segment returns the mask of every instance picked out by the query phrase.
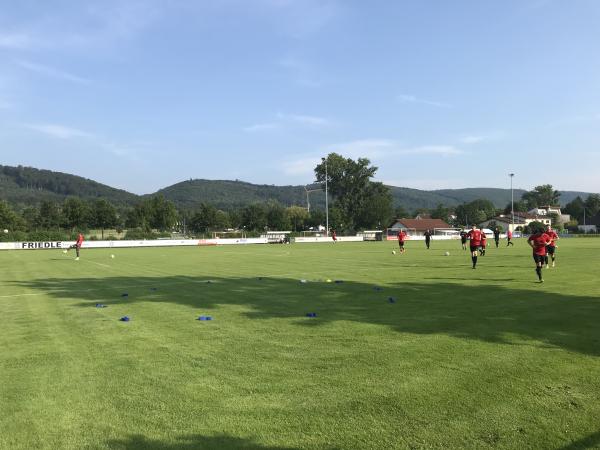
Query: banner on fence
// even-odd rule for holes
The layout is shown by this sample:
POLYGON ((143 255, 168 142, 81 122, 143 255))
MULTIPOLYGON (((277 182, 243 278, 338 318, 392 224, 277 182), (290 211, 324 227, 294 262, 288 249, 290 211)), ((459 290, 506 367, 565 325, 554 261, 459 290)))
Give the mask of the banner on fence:
MULTIPOLYGON (((170 239, 158 240, 125 240, 103 241, 87 241, 83 243, 82 249, 95 248, 119 248, 142 247, 194 246, 234 245, 261 244, 268 244, 267 238, 241 238, 239 239, 194 239, 174 240, 170 239)), ((12 242, 0 243, 0 250, 35 250, 68 249, 75 241, 44 241, 42 242, 12 242)))

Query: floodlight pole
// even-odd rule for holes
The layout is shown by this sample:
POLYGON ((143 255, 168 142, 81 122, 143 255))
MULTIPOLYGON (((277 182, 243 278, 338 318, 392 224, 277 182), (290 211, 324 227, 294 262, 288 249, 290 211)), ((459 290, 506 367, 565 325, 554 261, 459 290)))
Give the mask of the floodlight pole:
POLYGON ((512 227, 511 231, 514 232, 514 200, 513 181, 514 173, 509 173, 510 177, 511 195, 511 221, 512 227))
POLYGON ((326 204, 326 236, 329 236, 329 227, 328 222, 329 224, 328 217, 328 176, 327 161, 325 158, 324 163, 325 161, 325 167, 326 175, 325 179, 326 183, 326 190, 325 188, 326 198, 325 200, 326 204))
POLYGON ((304 190, 306 191, 307 207, 307 212, 310 213, 310 205, 309 196, 309 192, 306 188, 306 186, 304 186, 304 190))

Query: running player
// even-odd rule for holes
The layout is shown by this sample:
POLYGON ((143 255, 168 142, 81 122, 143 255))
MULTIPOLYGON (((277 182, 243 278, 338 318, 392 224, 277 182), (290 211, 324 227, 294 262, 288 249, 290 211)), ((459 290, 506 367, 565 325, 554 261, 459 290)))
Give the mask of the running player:
POLYGON ((535 262, 536 266, 536 272, 538 276, 540 284, 543 282, 542 273, 542 267, 545 260, 546 254, 546 250, 547 246, 551 243, 550 237, 542 231, 532 234, 528 239, 528 244, 532 247, 533 251, 533 258, 535 262))
POLYGON ((84 239, 83 233, 79 233, 77 239, 76 243, 70 246, 67 250, 70 249, 75 248, 76 252, 76 256, 75 260, 79 260, 80 254, 80 249, 83 243, 84 239))
POLYGON ((545 257, 545 264, 547 269, 549 261, 548 258, 548 253, 551 257, 552 261, 552 267, 555 267, 555 256, 556 242, 559 238, 558 234, 553 230, 549 224, 544 234, 547 234, 551 240, 551 243, 546 247, 547 253, 545 257))
POLYGON ((496 248, 500 247, 499 246, 500 232, 498 227, 495 227, 494 232, 494 237, 496 248))
POLYGON ((429 249, 432 235, 431 231, 428 228, 425 233, 424 232, 426 248, 429 249))
POLYGON ((466 243, 467 241, 468 233, 464 230, 463 229, 460 233, 461 242, 462 246, 462 249, 465 250, 467 249, 466 243))
POLYGON ((507 247, 510 246, 514 246, 514 243, 511 242, 512 238, 512 231, 509 229, 507 232, 507 247))
POLYGON ((472 264, 473 264, 472 268, 475 269, 477 264, 478 252, 481 245, 482 234, 483 234, 481 230, 477 229, 476 225, 472 225, 472 229, 469 231, 468 236, 470 240, 470 248, 472 260, 472 264))
POLYGON ((485 233, 486 232, 481 231, 481 242, 480 251, 480 256, 485 256, 486 249, 487 243, 487 237, 485 233))
POLYGON ((398 241, 400 250, 399 250, 401 254, 405 252, 404 243, 405 245, 405 239, 407 236, 407 234, 402 230, 401 229, 398 233, 397 238, 398 236, 398 241))
POLYGON ((332 239, 334 243, 337 243, 337 237, 335 229, 332 229, 331 234, 332 239))

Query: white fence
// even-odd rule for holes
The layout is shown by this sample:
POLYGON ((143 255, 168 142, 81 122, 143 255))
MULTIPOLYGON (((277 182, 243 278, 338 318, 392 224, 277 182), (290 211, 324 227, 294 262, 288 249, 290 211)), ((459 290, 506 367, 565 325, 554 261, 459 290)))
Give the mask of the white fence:
MULTIPOLYGON (((159 240, 125 240, 103 241, 85 241, 81 248, 115 248, 138 247, 156 247, 179 246, 203 246, 226 245, 268 244, 267 238, 250 238, 228 239, 216 239, 159 240)), ((14 242, 0 243, 0 250, 25 250, 56 249, 66 249, 73 245, 75 241, 44 241, 42 242, 14 242)))
MULTIPOLYGON (((294 238, 294 243, 320 243, 325 242, 334 243, 332 237, 298 237, 294 238)), ((364 240, 362 236, 337 236, 337 241, 342 242, 361 242, 364 240)))

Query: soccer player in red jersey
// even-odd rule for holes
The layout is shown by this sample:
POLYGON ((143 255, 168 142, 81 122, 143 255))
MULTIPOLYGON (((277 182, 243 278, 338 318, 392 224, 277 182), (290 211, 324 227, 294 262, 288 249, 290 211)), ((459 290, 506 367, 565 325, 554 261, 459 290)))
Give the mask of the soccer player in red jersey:
POLYGON ((481 241, 480 252, 480 256, 485 256, 486 249, 487 243, 487 237, 485 233, 486 232, 481 231, 481 241))
POLYGON ((76 243, 68 248, 69 249, 75 248, 76 250, 76 256, 75 260, 79 260, 80 253, 80 249, 83 243, 84 239, 84 237, 82 233, 79 233, 77 239, 76 243))
POLYGON ((481 230, 477 229, 476 225, 472 225, 472 229, 468 233, 468 237, 470 241, 470 248, 472 259, 473 266, 471 267, 474 269, 476 268, 478 253, 479 249, 481 245, 482 235, 483 234, 481 230))
POLYGON ((548 264, 549 262, 548 257, 548 253, 551 257, 552 261, 552 267, 555 267, 555 256, 556 242, 559 238, 558 234, 553 230, 549 224, 545 233, 550 237, 551 243, 546 247, 547 253, 545 259, 546 268, 548 268, 548 264))
POLYGON ((407 236, 407 234, 402 230, 401 229, 398 233, 397 238, 398 236, 398 241, 400 250, 399 250, 401 254, 405 252, 404 243, 405 245, 405 239, 407 236))
POLYGON ((509 229, 507 232, 506 236, 507 238, 507 247, 512 245, 513 247, 514 245, 514 244, 511 240, 513 235, 511 230, 509 229))
POLYGON ((331 234, 332 239, 334 243, 337 243, 337 235, 335 229, 332 229, 331 234))
POLYGON ((551 239, 547 234, 542 231, 532 234, 528 239, 528 244, 532 247, 533 251, 533 258, 535 262, 536 266, 536 272, 538 276, 540 284, 543 282, 542 273, 542 267, 545 260, 546 254, 546 250, 547 246, 551 243, 551 239))

